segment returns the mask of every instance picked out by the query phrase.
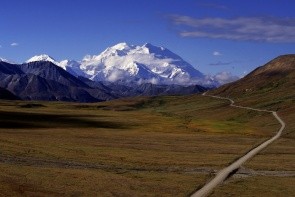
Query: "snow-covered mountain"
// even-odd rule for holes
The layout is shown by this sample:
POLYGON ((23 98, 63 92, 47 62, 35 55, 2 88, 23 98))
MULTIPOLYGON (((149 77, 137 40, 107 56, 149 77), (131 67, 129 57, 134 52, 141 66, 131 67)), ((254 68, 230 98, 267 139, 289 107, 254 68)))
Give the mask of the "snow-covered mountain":
POLYGON ((0 56, 0 62, 4 62, 13 64, 15 62, 5 59, 6 58, 1 58, 0 56))
POLYGON ((68 72, 77 77, 80 76, 86 77, 84 72, 80 69, 81 63, 74 60, 64 60, 56 64, 57 65, 59 66, 68 72))
POLYGON ((85 74, 86 77, 95 81, 106 81, 115 82, 119 81, 128 82, 132 82, 162 84, 184 84, 201 83, 205 77, 202 73, 197 70, 191 65, 185 61, 179 56, 165 48, 153 46, 154 45, 148 43, 143 45, 144 46, 129 45, 125 43, 121 43, 108 48, 99 55, 89 56, 85 56, 81 63, 80 68, 85 74))
POLYGON ((34 56, 26 61, 26 63, 36 62, 41 61, 46 61, 51 62, 57 65, 60 63, 58 62, 53 58, 48 55, 44 54, 40 54, 42 55, 38 55, 34 56))
POLYGON ((133 83, 141 84, 145 83, 160 84, 166 84, 189 85, 197 84, 205 86, 217 86, 221 84, 213 77, 206 76, 200 72, 182 58, 164 47, 160 47, 147 43, 141 46, 135 45, 129 45, 126 43, 120 43, 108 48, 100 54, 92 56, 88 55, 83 58, 82 61, 66 60, 59 62, 53 58, 45 54, 33 57, 25 62, 46 61, 54 63, 75 76, 81 76, 94 81, 99 81, 114 82, 126 84, 135 84, 133 83))
POLYGON ((7 62, 7 60, 3 58, 0 57, 0 62, 7 62))
POLYGON ((80 66, 82 64, 74 60, 64 60, 60 62, 56 61, 55 59, 50 56, 46 54, 40 54, 42 55, 38 55, 34 56, 26 61, 26 63, 37 62, 42 61, 46 62, 51 62, 67 71, 73 75, 76 76, 85 76, 84 72, 81 71, 80 66))

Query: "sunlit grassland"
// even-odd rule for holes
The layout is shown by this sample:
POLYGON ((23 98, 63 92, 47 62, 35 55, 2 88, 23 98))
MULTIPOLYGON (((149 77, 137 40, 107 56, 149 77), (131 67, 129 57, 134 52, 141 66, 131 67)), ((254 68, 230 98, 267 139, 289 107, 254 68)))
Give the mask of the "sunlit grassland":
MULTIPOLYGON (((245 164, 244 167, 254 170, 267 171, 272 171, 281 172, 279 171, 289 172, 294 174, 295 170, 295 96, 295 92, 293 91, 294 83, 292 85, 293 78, 290 82, 283 85, 284 86, 273 87, 276 83, 270 85, 271 87, 262 89, 255 91, 244 92, 236 95, 231 95, 238 105, 247 106, 257 108, 277 111, 277 112, 287 125, 281 137, 245 164)), ((294 176, 290 177, 258 176, 254 177, 248 177, 241 180, 237 179, 234 179, 235 181, 225 185, 216 190, 214 196, 232 196, 243 194, 243 196, 295 196, 294 176)), ((271 129, 276 132, 276 128, 271 129)))
POLYGON ((136 98, 89 104, 6 101, 0 101, 0 156, 1 160, 0 169, 0 193, 6 196, 10 194, 15 195, 94 195, 98 194, 106 196, 119 195, 128 196, 133 195, 163 195, 184 196, 189 194, 205 182, 212 174, 213 170, 217 170, 225 166, 274 133, 280 127, 273 117, 266 113, 250 111, 228 107, 229 102, 197 95, 190 96, 178 96, 146 98, 136 98))
POLYGON ((236 179, 232 179, 226 183, 219 187, 210 195, 211 197, 230 196, 265 196, 269 197, 286 196, 294 196, 294 187, 295 177, 284 177, 262 176, 252 176, 254 177, 240 178, 236 179))
POLYGON ((152 172, 133 171, 117 172, 113 170, 87 169, 78 169, 54 167, 36 167, 19 165, 17 168, 15 165, 6 165, 0 164, 1 174, 1 182, 0 187, 1 195, 6 196, 136 196, 143 195, 153 196, 157 194, 166 196, 177 195, 183 195, 197 184, 204 181, 206 176, 202 174, 197 176, 193 174, 184 174, 172 172, 152 172))

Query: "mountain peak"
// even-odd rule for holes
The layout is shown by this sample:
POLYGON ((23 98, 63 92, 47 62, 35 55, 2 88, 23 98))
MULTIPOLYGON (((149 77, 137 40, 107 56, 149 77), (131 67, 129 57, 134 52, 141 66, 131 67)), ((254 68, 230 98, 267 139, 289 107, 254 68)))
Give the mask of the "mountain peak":
POLYGON ((129 46, 126 42, 125 42, 121 42, 123 43, 119 43, 109 48, 111 48, 117 50, 123 50, 130 47, 129 46))
POLYGON ((0 56, 0 62, 10 63, 11 64, 15 64, 15 62, 13 61, 8 60, 4 58, 1 58, 0 56))
POLYGON ((7 62, 9 61, 5 59, 0 57, 0 62, 7 62))
POLYGON ((207 85, 209 83, 205 75, 197 70, 191 65, 173 52, 163 47, 157 46, 150 43, 146 43, 142 45, 130 45, 125 42, 121 42, 108 48, 98 55, 88 55, 83 58, 83 60, 78 62, 74 61, 65 60, 58 62, 48 55, 44 54, 33 57, 26 61, 26 63, 41 61, 51 62, 67 71, 75 76, 82 76, 95 81, 108 81, 115 82, 117 81, 126 82, 126 84, 137 82, 144 82, 149 83, 153 81, 162 84, 179 84, 184 85, 199 84, 203 84, 207 85))
POLYGON ((39 61, 46 61, 51 62, 56 64, 57 63, 55 59, 46 54, 40 54, 42 55, 38 55, 34 56, 26 61, 26 63, 34 62, 39 61))
POLYGON ((85 56, 80 67, 81 69, 89 79, 96 81, 110 81, 114 82, 119 80, 129 82, 145 81, 150 82, 151 80, 156 81, 160 84, 197 84, 204 80, 204 75, 197 70, 191 65, 182 59, 182 58, 165 48, 156 46, 150 43, 146 43, 143 45, 128 45, 127 43, 123 42, 108 48, 99 55, 89 56, 85 56))
POLYGON ((142 46, 144 47, 148 47, 146 48, 152 47, 156 47, 152 44, 150 43, 146 43, 142 46))

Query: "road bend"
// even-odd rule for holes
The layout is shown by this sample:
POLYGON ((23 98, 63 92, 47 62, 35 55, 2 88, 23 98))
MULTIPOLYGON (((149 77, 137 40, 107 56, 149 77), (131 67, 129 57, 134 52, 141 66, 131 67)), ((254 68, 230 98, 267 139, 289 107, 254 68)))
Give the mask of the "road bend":
POLYGON ((281 126, 277 133, 272 137, 258 146, 254 148, 250 151, 228 166, 219 171, 213 179, 212 179, 207 183, 200 189, 193 194, 192 193, 192 197, 204 197, 209 195, 213 190, 216 187, 229 177, 232 173, 238 170, 238 168, 248 160, 253 157, 258 153, 265 148, 274 141, 278 139, 281 135, 286 125, 285 123, 279 116, 275 111, 270 111, 266 110, 258 109, 236 105, 235 105, 233 100, 229 98, 222 97, 216 96, 206 95, 206 93, 203 93, 203 96, 207 96, 219 99, 227 100, 231 102, 230 106, 249 110, 272 113, 272 114, 278 121, 281 125, 281 126))

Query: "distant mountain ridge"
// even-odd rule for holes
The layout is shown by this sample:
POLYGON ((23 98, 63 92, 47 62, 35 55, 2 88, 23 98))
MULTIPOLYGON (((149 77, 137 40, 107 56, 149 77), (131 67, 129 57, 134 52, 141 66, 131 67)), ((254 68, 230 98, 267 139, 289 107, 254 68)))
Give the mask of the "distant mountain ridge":
MULTIPOLYGON (((186 86, 174 84, 136 83, 128 83, 123 79, 115 82, 109 81, 94 81, 82 76, 77 77, 71 74, 59 66, 53 63, 55 60, 44 55, 45 61, 36 58, 37 61, 21 64, 11 64, 4 61, 0 61, 0 88, 5 89, 21 99, 28 100, 72 101, 83 102, 94 102, 114 99, 123 97, 144 96, 171 95, 179 95, 196 93, 205 91, 208 89, 198 85, 190 85, 186 86)), ((274 102, 278 95, 282 98, 294 98, 295 94, 293 90, 295 87, 295 55, 285 55, 279 57, 256 69, 243 78, 235 82, 227 84, 211 92, 215 94, 237 98, 249 97, 254 98, 259 97, 259 99, 270 103, 274 102)), ((120 45, 115 47, 121 49, 125 47, 120 45)), ((258 99, 252 99, 254 102, 258 99)), ((124 54, 117 51, 116 53, 124 54)))
POLYGON ((84 58, 81 64, 81 68, 89 78, 95 81, 109 81, 114 82, 119 80, 142 82, 158 84, 174 84, 185 85, 192 84, 194 79, 196 82, 203 83, 204 75, 198 71, 180 57, 167 49, 162 47, 157 47, 148 43, 141 46, 132 45, 130 46, 125 43, 120 43, 112 47, 108 48, 100 54, 96 56, 88 57, 84 58))
POLYGON ((163 85, 169 85, 173 84, 178 85, 199 85, 212 87, 219 85, 218 81, 211 77, 206 76, 176 54, 163 47, 158 47, 148 43, 141 46, 133 45, 129 45, 126 43, 120 43, 108 48, 98 55, 90 56, 85 56, 82 61, 65 60, 58 62, 53 58, 44 54, 30 58, 30 59, 25 62, 44 61, 49 61, 61 67, 73 75, 80 76, 96 81, 118 82, 127 84, 131 83, 135 83, 139 84, 148 83, 163 85))
MULTIPOLYGON (((36 100, 59 101, 90 102, 95 102, 109 100, 123 97, 138 96, 144 95, 147 96, 179 94, 177 95, 196 93, 206 89, 198 85, 193 88, 185 87, 181 86, 177 87, 171 85, 161 86, 156 84, 144 89, 139 85, 135 84, 128 86, 121 84, 109 82, 108 83, 96 82, 83 77, 76 77, 50 61, 37 61, 21 64, 12 64, 1 61, 0 64, 0 88, 7 90, 6 95, 9 92, 24 100, 36 100)), ((2 98, 7 99, 8 97, 2 98)))
POLYGON ((129 45, 126 43, 120 43, 108 48, 98 55, 90 56, 85 56, 82 61, 69 60, 57 61, 51 56, 44 54, 35 56, 29 59, 24 64, 13 64, 4 59, 0 60, 0 87, 4 88, 24 100, 41 100, 64 101, 93 102, 108 100, 124 97, 139 96, 178 95, 189 94, 201 92, 213 87, 220 85, 219 81, 227 82, 227 73, 209 77, 197 70, 191 65, 179 56, 164 47, 160 47, 147 43, 141 46, 133 45, 129 45))
POLYGON ((57 65, 60 63, 58 62, 53 58, 46 54, 42 54, 40 55, 34 56, 26 61, 25 63, 29 63, 34 62, 43 61, 47 62, 45 61, 51 62, 57 65))
POLYGON ((112 99, 115 98, 111 96, 106 92, 97 89, 94 91, 100 93, 100 97, 92 96, 92 88, 87 85, 61 68, 50 62, 33 62, 19 65, 0 62, 0 87, 4 88, 8 90, 22 99, 27 100, 39 100, 62 101, 69 101, 92 102, 100 101, 105 100, 112 99))

